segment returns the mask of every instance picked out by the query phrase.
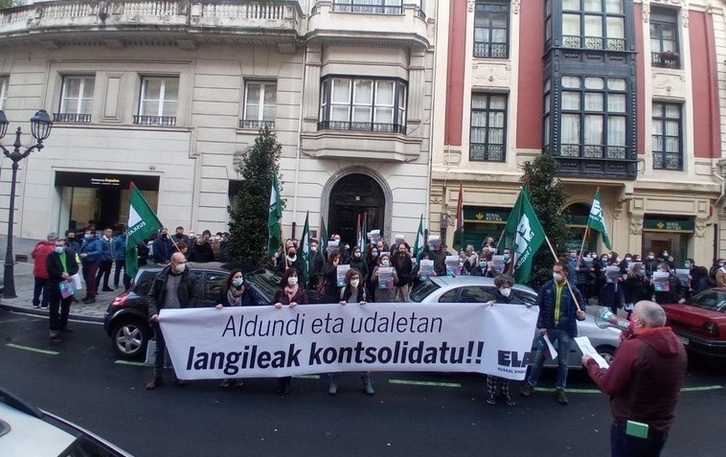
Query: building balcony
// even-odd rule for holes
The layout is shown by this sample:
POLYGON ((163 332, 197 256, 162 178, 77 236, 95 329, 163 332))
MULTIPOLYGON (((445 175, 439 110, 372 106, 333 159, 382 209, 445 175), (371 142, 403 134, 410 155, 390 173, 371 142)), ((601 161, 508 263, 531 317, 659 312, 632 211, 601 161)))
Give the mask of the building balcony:
MULTIPOLYGON (((320 159, 364 160, 368 161, 409 162, 417 159, 421 156, 422 138, 407 136, 392 132, 395 126, 389 125, 392 129, 380 131, 372 130, 368 128, 364 130, 353 129, 335 130, 320 130, 316 132, 306 132, 302 134, 302 150, 306 155, 320 159)), ((368 127, 372 127, 369 122, 368 127)))
POLYGON ((133 115, 133 123, 137 125, 165 126, 176 126, 176 117, 172 116, 160 116, 138 115, 133 115))
POLYGON ((651 52, 651 64, 653 67, 675 69, 680 69, 680 58, 679 54, 671 52, 665 51, 667 52, 651 52))
POLYGON ((389 46, 397 43, 407 46, 426 48, 430 46, 429 33, 429 25, 425 14, 418 4, 410 4, 403 0, 400 5, 373 5, 360 1, 321 0, 317 2, 309 17, 307 38, 312 41, 329 42, 340 42, 382 44, 389 46))
POLYGON ((85 1, 81 0, 63 0, 48 2, 41 2, 0 11, 0 38, 5 43, 16 41, 27 42, 29 38, 50 47, 62 46, 65 40, 75 43, 104 43, 116 47, 146 39, 150 36, 159 39, 166 37, 184 48, 195 48, 198 41, 217 40, 221 34, 229 41, 243 42, 264 37, 269 41, 271 36, 278 43, 292 41, 293 45, 303 34, 302 12, 298 1, 257 1, 241 3, 232 0, 212 1, 156 0, 85 1))
POLYGON ((91 122, 91 114, 65 113, 53 113, 54 122, 59 123, 87 124, 91 122))

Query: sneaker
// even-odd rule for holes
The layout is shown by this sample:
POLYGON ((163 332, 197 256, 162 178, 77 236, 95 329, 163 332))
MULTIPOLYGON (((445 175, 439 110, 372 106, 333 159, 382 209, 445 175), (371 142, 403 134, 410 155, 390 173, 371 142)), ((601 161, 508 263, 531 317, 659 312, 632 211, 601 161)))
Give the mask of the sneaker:
POLYGON ((556 391, 556 396, 557 402, 561 404, 562 405, 567 405, 568 403, 568 399, 565 393, 564 389, 557 388, 556 391))
POLYGON ((369 396, 373 396, 375 393, 371 383, 369 383, 365 385, 364 390, 365 394, 369 396))
POLYGON ((337 384, 333 383, 330 383, 328 391, 329 395, 336 395, 337 393, 337 384))
POLYGON ((58 339, 60 335, 59 331, 55 330, 50 330, 49 335, 51 339, 58 339))
POLYGON ((496 401, 494 395, 490 394, 487 394, 486 399, 486 403, 490 405, 495 405, 496 403, 496 401))
POLYGON ((157 378, 155 377, 146 385, 146 389, 149 390, 153 390, 163 385, 162 379, 161 378, 157 378))
POLYGON ((38 304, 34 304, 33 307, 35 309, 40 309, 40 305, 38 304))
POLYGON ((528 382, 526 382, 524 387, 520 390, 520 394, 525 397, 530 397, 533 392, 534 392, 535 388, 535 386, 534 386, 528 382))
POLYGON ((231 383, 231 379, 225 379, 221 382, 220 387, 225 388, 230 387, 231 383))
POLYGON ((509 406, 515 406, 516 404, 516 402, 507 394, 508 395, 504 395, 502 398, 505 404, 509 406))
POLYGON ((40 305, 40 307, 39 308, 44 311, 50 310, 49 309, 49 305, 45 304, 47 305, 40 305))
POLYGON ((241 379, 236 379, 234 383, 234 387, 242 387, 244 383, 245 382, 241 379))

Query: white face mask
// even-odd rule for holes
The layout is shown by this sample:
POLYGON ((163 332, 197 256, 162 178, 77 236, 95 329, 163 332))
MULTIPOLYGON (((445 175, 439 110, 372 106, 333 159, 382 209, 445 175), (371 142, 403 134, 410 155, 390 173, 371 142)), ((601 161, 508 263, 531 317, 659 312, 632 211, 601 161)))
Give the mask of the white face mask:
POLYGON ((385 267, 389 266, 389 260, 387 259, 385 259, 381 261, 381 265, 385 267))
POLYGON ((378 251, 372 251, 371 254, 372 258, 374 258, 378 257, 378 251))
POLYGON ((354 255, 355 258, 359 258, 361 257, 361 253, 359 252, 355 252, 354 255))
POLYGON ((233 278, 232 283, 233 285, 237 287, 241 286, 244 282, 244 279, 242 278, 233 278))
POLYGON ((59 254, 63 253, 65 248, 62 246, 56 246, 54 249, 57 254, 59 254))
POLYGON ((174 267, 177 272, 180 273, 184 272, 186 267, 186 264, 176 264, 175 267, 174 267))
POLYGON ((351 280, 350 285, 356 288, 359 286, 360 281, 356 279, 357 280, 351 280))
POLYGON ((298 277, 296 276, 292 276, 288 278, 288 282, 290 286, 293 286, 297 284, 298 282, 298 277))
POLYGON ((506 287, 504 288, 500 288, 499 291, 503 297, 509 297, 511 293, 511 288, 506 287))
POLYGON ((558 273, 553 273, 553 275, 552 275, 555 282, 562 282, 564 278, 562 274, 558 273))

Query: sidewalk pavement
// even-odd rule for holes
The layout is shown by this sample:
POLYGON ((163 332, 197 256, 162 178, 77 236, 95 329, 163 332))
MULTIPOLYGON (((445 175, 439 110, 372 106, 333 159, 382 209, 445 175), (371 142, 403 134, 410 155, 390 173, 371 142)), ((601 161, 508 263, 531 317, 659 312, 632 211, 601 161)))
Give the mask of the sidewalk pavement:
MULTIPOLYGON (((0 309, 5 309, 43 316, 47 316, 49 311, 42 309, 35 309, 32 303, 34 284, 34 278, 32 272, 33 262, 16 262, 14 267, 15 289, 17 298, 12 299, 0 298, 0 309)), ((102 292, 100 287, 96 298, 96 302, 92 304, 85 304, 81 301, 85 296, 85 290, 78 291, 76 295, 79 302, 71 305, 69 318, 77 320, 95 322, 103 322, 105 311, 114 298, 123 292, 123 286, 112 292, 102 292)), ((109 282, 112 287, 113 270, 109 282)))

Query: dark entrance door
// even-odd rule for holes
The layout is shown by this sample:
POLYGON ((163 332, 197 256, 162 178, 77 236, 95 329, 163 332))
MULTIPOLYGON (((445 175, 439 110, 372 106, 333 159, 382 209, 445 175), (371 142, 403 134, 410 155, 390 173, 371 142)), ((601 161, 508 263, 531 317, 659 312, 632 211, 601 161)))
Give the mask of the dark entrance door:
POLYGON ((383 226, 385 219, 385 197, 383 191, 376 181, 367 175, 359 174, 352 174, 344 177, 335 184, 331 192, 328 219, 328 232, 340 234, 342 242, 352 245, 356 244, 357 226, 359 218, 367 218, 367 230, 380 229, 383 236, 383 226))

